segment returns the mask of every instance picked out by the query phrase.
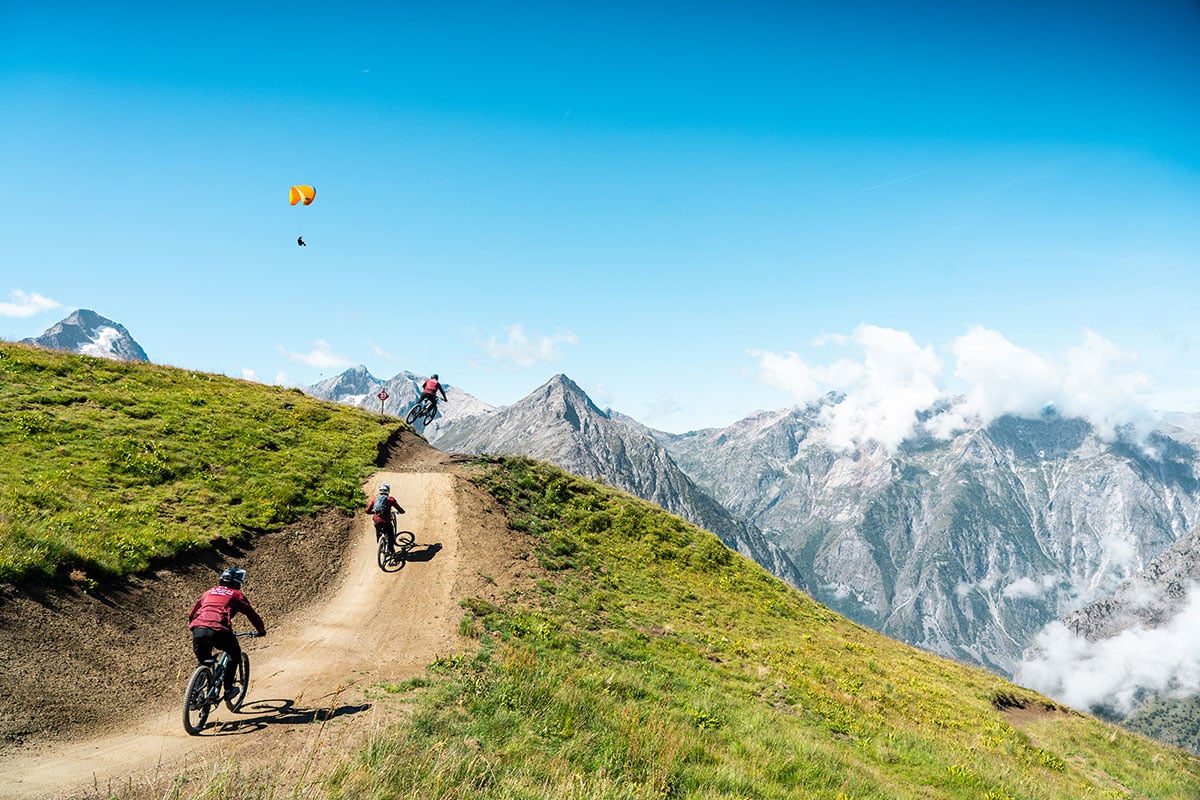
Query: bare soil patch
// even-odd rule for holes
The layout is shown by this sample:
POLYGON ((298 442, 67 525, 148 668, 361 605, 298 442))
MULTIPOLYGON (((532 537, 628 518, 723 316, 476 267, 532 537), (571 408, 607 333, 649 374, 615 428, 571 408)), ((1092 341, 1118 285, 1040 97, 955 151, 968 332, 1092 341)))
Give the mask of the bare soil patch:
POLYGON ((1044 721, 1070 717, 1074 712, 1061 707, 1039 703, 1031 703, 1016 706, 1006 707, 1002 709, 1005 718, 1014 728, 1025 729, 1034 724, 1044 721))

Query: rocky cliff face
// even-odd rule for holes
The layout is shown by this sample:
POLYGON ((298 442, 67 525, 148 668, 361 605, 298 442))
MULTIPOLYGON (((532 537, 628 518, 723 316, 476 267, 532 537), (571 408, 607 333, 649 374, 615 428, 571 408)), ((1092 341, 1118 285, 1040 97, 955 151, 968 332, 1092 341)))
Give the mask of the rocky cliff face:
POLYGON ((725 429, 656 437, 696 482, 731 511, 754 524, 802 566, 811 567, 814 595, 841 613, 902 640, 954 658, 979 663, 1011 676, 1027 647, 1046 624, 1112 592, 1193 528, 1200 513, 1195 451, 1189 444, 1158 435, 1149 451, 1133 444, 1101 442, 1086 422, 1049 416, 1039 420, 1007 418, 947 440, 913 440, 894 452, 870 445, 847 453, 828 447, 817 422, 819 407, 762 414, 725 429))
POLYGON ((523 455, 548 461, 570 472, 604 482, 653 503, 718 535, 726 544, 753 559, 791 583, 807 589, 807 579, 783 550, 766 541, 755 527, 735 517, 701 490, 675 465, 668 453, 649 436, 596 407, 582 390, 565 376, 559 375, 517 403, 489 414, 460 419, 438 431, 429 441, 440 449, 453 452, 523 455))
POLYGON ((22 343, 63 351, 118 360, 144 362, 149 360, 143 349, 133 338, 125 327, 90 310, 81 309, 71 313, 68 317, 46 330, 40 337, 23 339, 22 343))
POLYGON ((1184 608, 1189 598, 1200 586, 1200 531, 1192 530, 1117 588, 1111 596, 1093 602, 1068 615, 1063 621, 1069 630, 1091 641, 1110 639, 1132 629, 1160 629, 1169 624, 1184 608))

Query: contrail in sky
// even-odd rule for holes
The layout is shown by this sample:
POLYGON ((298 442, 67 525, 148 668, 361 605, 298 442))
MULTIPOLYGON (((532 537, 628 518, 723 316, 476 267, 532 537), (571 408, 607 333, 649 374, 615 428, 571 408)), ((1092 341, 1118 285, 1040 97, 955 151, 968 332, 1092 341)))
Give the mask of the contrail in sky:
POLYGON ((870 191, 890 185, 915 178, 937 171, 936 169, 930 169, 903 177, 891 180, 863 189, 864 192, 870 191))

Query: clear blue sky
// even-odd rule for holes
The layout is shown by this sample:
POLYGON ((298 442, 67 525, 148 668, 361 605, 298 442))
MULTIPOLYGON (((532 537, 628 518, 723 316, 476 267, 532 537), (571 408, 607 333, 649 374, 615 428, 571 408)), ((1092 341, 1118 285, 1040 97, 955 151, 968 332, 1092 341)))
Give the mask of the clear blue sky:
POLYGON ((728 424, 758 408, 780 408, 856 374, 894 365, 865 333, 894 331, 937 358, 934 381, 953 391, 988 369, 962 370, 962 338, 982 329, 1058 370, 1100 339, 1120 373, 1141 375, 1140 398, 1157 407, 1200 412, 1200 4, 1186 0, 958 3, 406 3, 0 2, 0 339, 36 336, 75 307, 89 308, 126 325, 154 362, 304 386, 362 362, 377 376, 428 371, 494 405, 511 403, 562 371, 598 400, 666 431, 728 424), (296 182, 318 187, 312 207, 289 207, 286 192, 296 182))

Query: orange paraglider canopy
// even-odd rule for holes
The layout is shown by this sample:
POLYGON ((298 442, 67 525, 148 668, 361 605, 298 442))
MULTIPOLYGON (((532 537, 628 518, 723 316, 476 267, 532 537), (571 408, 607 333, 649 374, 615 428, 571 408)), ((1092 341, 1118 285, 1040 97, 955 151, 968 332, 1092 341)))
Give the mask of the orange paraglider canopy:
POLYGON ((306 206, 311 204, 315 197, 315 188, 310 185, 295 185, 290 188, 289 200, 290 205, 294 206, 300 203, 306 206))

